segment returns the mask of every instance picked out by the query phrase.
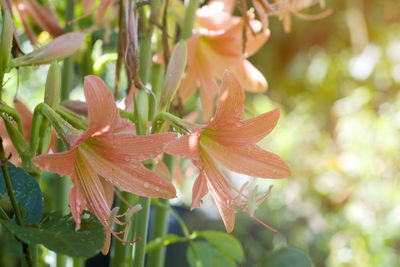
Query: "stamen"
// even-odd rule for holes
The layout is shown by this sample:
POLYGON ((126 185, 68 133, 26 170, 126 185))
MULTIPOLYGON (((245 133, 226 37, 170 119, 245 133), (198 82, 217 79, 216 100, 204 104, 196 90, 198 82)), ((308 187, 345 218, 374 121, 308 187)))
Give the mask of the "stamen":
POLYGON ((244 211, 254 220, 261 224, 262 225, 276 234, 280 233, 279 232, 266 224, 259 219, 252 215, 250 213, 247 209, 241 209, 244 211))

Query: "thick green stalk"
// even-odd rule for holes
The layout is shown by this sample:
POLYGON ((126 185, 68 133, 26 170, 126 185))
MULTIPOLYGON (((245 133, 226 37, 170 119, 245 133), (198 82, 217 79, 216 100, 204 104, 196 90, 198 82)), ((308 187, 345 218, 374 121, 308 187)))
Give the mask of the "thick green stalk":
MULTIPOLYGON (((18 225, 23 225, 23 221, 22 217, 14 192, 9 174, 7 165, 8 161, 7 157, 6 157, 2 142, 2 138, 0 136, 0 153, 1 167, 5 183, 9 198, 11 202, 18 225)), ((33 261, 31 248, 25 243, 21 242, 23 246, 26 259, 29 266, 36 266, 33 261)))
MULTIPOLYGON (((72 88, 72 83, 74 79, 73 60, 73 55, 64 60, 62 72, 62 79, 60 101, 67 100, 69 97, 70 92, 72 88)), ((64 212, 68 210, 68 192, 69 180, 64 177, 58 177, 58 175, 55 179, 55 186, 56 198, 55 209, 64 212)), ((67 0, 66 3, 65 14, 65 18, 66 22, 74 19, 75 4, 73 0, 67 0)), ((65 267, 67 260, 67 256, 61 254, 57 254, 57 267, 65 267)), ((73 29, 73 23, 67 25, 66 23, 65 32, 71 32, 73 29)), ((61 151, 65 150, 62 143, 59 140, 57 146, 57 151, 61 151)))
MULTIPOLYGON (((154 206, 154 212, 153 223, 151 231, 151 240, 161 237, 165 236, 168 232, 168 208, 160 206, 154 206)), ((162 246, 151 252, 148 256, 148 262, 147 267, 160 267, 164 266, 166 247, 162 246)), ((163 205, 168 206, 169 204, 168 200, 164 199, 157 200, 163 205)))
POLYGON ((185 12, 183 24, 182 33, 182 38, 185 39, 189 38, 192 34, 192 30, 195 22, 196 16, 196 11, 199 6, 199 1, 197 0, 185 0, 185 12))
MULTIPOLYGON (((114 239, 111 250, 111 259, 110 266, 117 267, 125 267, 132 266, 132 246, 127 245, 114 239)), ((121 195, 126 201, 132 205, 137 205, 137 196, 127 192, 122 192, 121 195)), ((123 212, 129 208, 122 200, 118 199, 117 205, 123 212)), ((131 221, 131 228, 134 228, 136 219, 136 216, 132 216, 131 221)), ((116 232, 124 230, 124 225, 117 225, 116 232)), ((127 240, 133 240, 134 237, 133 230, 129 234, 127 240)))

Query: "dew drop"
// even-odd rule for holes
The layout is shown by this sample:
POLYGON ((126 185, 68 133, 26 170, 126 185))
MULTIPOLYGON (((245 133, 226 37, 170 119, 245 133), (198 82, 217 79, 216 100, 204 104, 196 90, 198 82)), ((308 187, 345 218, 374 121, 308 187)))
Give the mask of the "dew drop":
POLYGON ((145 188, 149 188, 149 183, 147 182, 145 182, 144 185, 145 188))
POLYGON ((160 191, 160 187, 156 186, 155 189, 156 191, 160 191))

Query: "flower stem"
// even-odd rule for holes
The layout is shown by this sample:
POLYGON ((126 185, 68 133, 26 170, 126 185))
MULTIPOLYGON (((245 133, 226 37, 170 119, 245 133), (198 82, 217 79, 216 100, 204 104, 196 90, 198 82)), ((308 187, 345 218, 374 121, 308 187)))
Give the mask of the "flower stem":
MULTIPOLYGON (((60 102, 68 99, 73 84, 72 83, 74 79, 73 60, 73 55, 64 60, 62 72, 60 102)), ((68 210, 68 199, 69 179, 65 179, 65 177, 59 177, 58 174, 55 178, 55 191, 57 194, 55 205, 55 209, 64 212, 68 210)), ((65 22, 70 21, 74 19, 75 15, 75 5, 74 0, 67 0, 65 10, 65 22)), ((65 267, 67 262, 67 255, 57 254, 57 267, 65 267)), ((73 23, 65 25, 65 32, 71 32, 73 29, 73 23)), ((65 150, 62 143, 58 140, 57 147, 57 151, 60 152, 65 150)))
MULTIPOLYGON (((124 244, 121 242, 113 242, 112 246, 111 255, 111 259, 110 266, 119 267, 128 266, 132 266, 132 247, 124 244)), ((127 192, 122 192, 121 194, 124 199, 132 205, 136 205, 137 201, 137 196, 134 195, 127 192)), ((120 210, 124 211, 128 209, 128 206, 119 198, 116 206, 120 207, 120 210)), ((115 231, 118 232, 124 230, 124 226, 118 224, 115 231)), ((131 221, 132 228, 136 227, 135 226, 136 216, 132 216, 131 221)), ((133 240, 133 230, 130 234, 126 240, 133 240)))
POLYGON ((185 12, 183 24, 182 34, 182 38, 185 39, 189 38, 192 34, 192 30, 195 22, 196 16, 196 11, 199 6, 199 1, 197 0, 185 0, 185 12))
MULTIPOLYGON (((1 167, 7 190, 16 218, 18 225, 22 226, 23 225, 23 221, 22 217, 14 192, 12 185, 11 179, 8 172, 8 166, 7 168, 8 159, 5 154, 2 138, 0 136, 0 155, 1 167)), ((21 241, 27 262, 28 266, 34 266, 34 263, 32 257, 32 252, 30 247, 25 243, 21 241)))

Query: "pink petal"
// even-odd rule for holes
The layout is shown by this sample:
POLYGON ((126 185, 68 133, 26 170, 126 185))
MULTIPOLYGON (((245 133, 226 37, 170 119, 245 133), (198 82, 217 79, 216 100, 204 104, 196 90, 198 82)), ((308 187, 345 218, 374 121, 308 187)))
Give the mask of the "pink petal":
MULTIPOLYGON (((79 230, 81 225, 81 215, 85 206, 86 206, 86 201, 85 199, 79 190, 78 186, 74 183, 69 195, 69 201, 71 212, 74 218, 75 222, 76 225, 75 230, 79 230)), ((76 177, 72 179, 76 181, 76 177)))
POLYGON ((201 171, 194 184, 192 190, 192 209, 201 207, 200 206, 200 202, 203 197, 208 193, 207 182, 206 177, 203 171, 201 171))
POLYGON ((246 33, 247 39, 245 50, 246 50, 244 55, 246 58, 251 56, 255 54, 265 43, 268 39, 270 35, 270 29, 266 29, 262 30, 263 26, 261 22, 257 20, 250 20, 250 25, 255 33, 255 35, 249 30, 251 29, 247 29, 246 33))
POLYGON ((91 75, 85 77, 84 82, 84 91, 87 102, 88 108, 88 116, 89 124, 87 132, 84 134, 87 136, 97 135, 106 132, 111 131, 117 127, 121 122, 118 109, 116 105, 111 91, 108 87, 103 80, 96 76, 91 75))
POLYGON ((182 80, 179 88, 179 92, 181 97, 183 101, 187 100, 195 91, 197 86, 198 76, 198 71, 196 65, 191 65, 193 66, 188 66, 185 74, 182 80))
POLYGON ((114 188, 113 184, 112 184, 108 182, 104 179, 101 177, 99 177, 99 179, 102 185, 104 190, 105 196, 106 201, 109 207, 111 208, 114 200, 114 188))
POLYGON ((217 142, 209 141, 201 142, 201 146, 221 164, 227 168, 233 171, 253 176, 265 178, 283 178, 291 175, 291 171, 288 165, 277 155, 262 149, 254 144, 250 144, 239 146, 225 146, 217 142))
POLYGON ((239 64, 237 64, 232 67, 232 70, 235 74, 240 82, 240 83, 247 91, 256 92, 264 92, 267 90, 268 84, 265 78, 262 73, 253 66, 249 61, 245 60, 244 60, 239 64))
POLYGON ((223 125, 235 123, 240 120, 243 114, 244 104, 245 95, 243 90, 233 73, 229 71, 225 71, 223 75, 222 84, 222 89, 220 93, 219 102, 215 115, 213 119, 207 128, 212 128, 219 127, 223 125))
POLYGON ((212 195, 216 203, 221 216, 225 225, 227 232, 231 232, 234 227, 235 220, 234 197, 230 189, 230 185, 224 176, 223 176, 210 156, 205 153, 201 153, 201 162, 202 162, 207 180, 207 184, 208 188, 212 195))
POLYGON ((76 179, 79 190, 87 201, 87 206, 89 210, 93 213, 104 226, 107 230, 109 228, 109 224, 108 220, 110 216, 110 208, 107 203, 103 186, 98 176, 92 167, 88 164, 87 160, 83 154, 78 149, 76 160, 76 179))
POLYGON ((35 165, 43 170, 56 173, 60 175, 67 175, 71 176, 75 175, 76 154, 77 150, 76 148, 69 151, 56 153, 52 154, 45 154, 37 156, 31 160, 35 165))
POLYGON ((205 65, 202 65, 199 70, 198 76, 199 74, 200 90, 200 94, 203 110, 205 120, 209 120, 211 118, 213 110, 214 110, 215 102, 215 97, 219 90, 215 80, 215 73, 213 73, 209 66, 205 65))
POLYGON ((97 21, 98 24, 101 24, 104 18, 105 14, 108 9, 108 8, 114 4, 115 0, 101 0, 100 4, 98 8, 98 12, 97 21))
POLYGON ((199 148, 200 136, 200 132, 196 132, 189 135, 183 136, 178 139, 175 140, 168 143, 165 148, 164 151, 169 154, 180 157, 187 158, 195 160, 199 160, 199 148))
POLYGON ((161 133, 144 136, 138 136, 131 134, 122 133, 122 134, 107 133, 87 139, 87 142, 100 154, 104 157, 115 162, 120 161, 125 161, 144 160, 156 157, 159 154, 163 152, 166 144, 176 139, 177 135, 171 132, 166 133, 161 133))
POLYGON ((243 145, 251 143, 255 143, 259 141, 271 132, 275 127, 278 121, 280 114, 279 107, 271 111, 246 120, 242 120, 234 124, 223 127, 217 128, 217 130, 207 129, 203 131, 202 135, 212 138, 222 144, 229 146, 239 145, 243 145))
POLYGON ((173 198, 177 195, 174 187, 170 182, 151 171, 145 168, 142 164, 134 162, 130 163, 123 162, 117 163, 112 162, 102 157, 93 150, 87 149, 79 149, 85 157, 92 168, 108 182, 125 191, 142 196, 157 198, 159 197, 164 198, 173 198))

